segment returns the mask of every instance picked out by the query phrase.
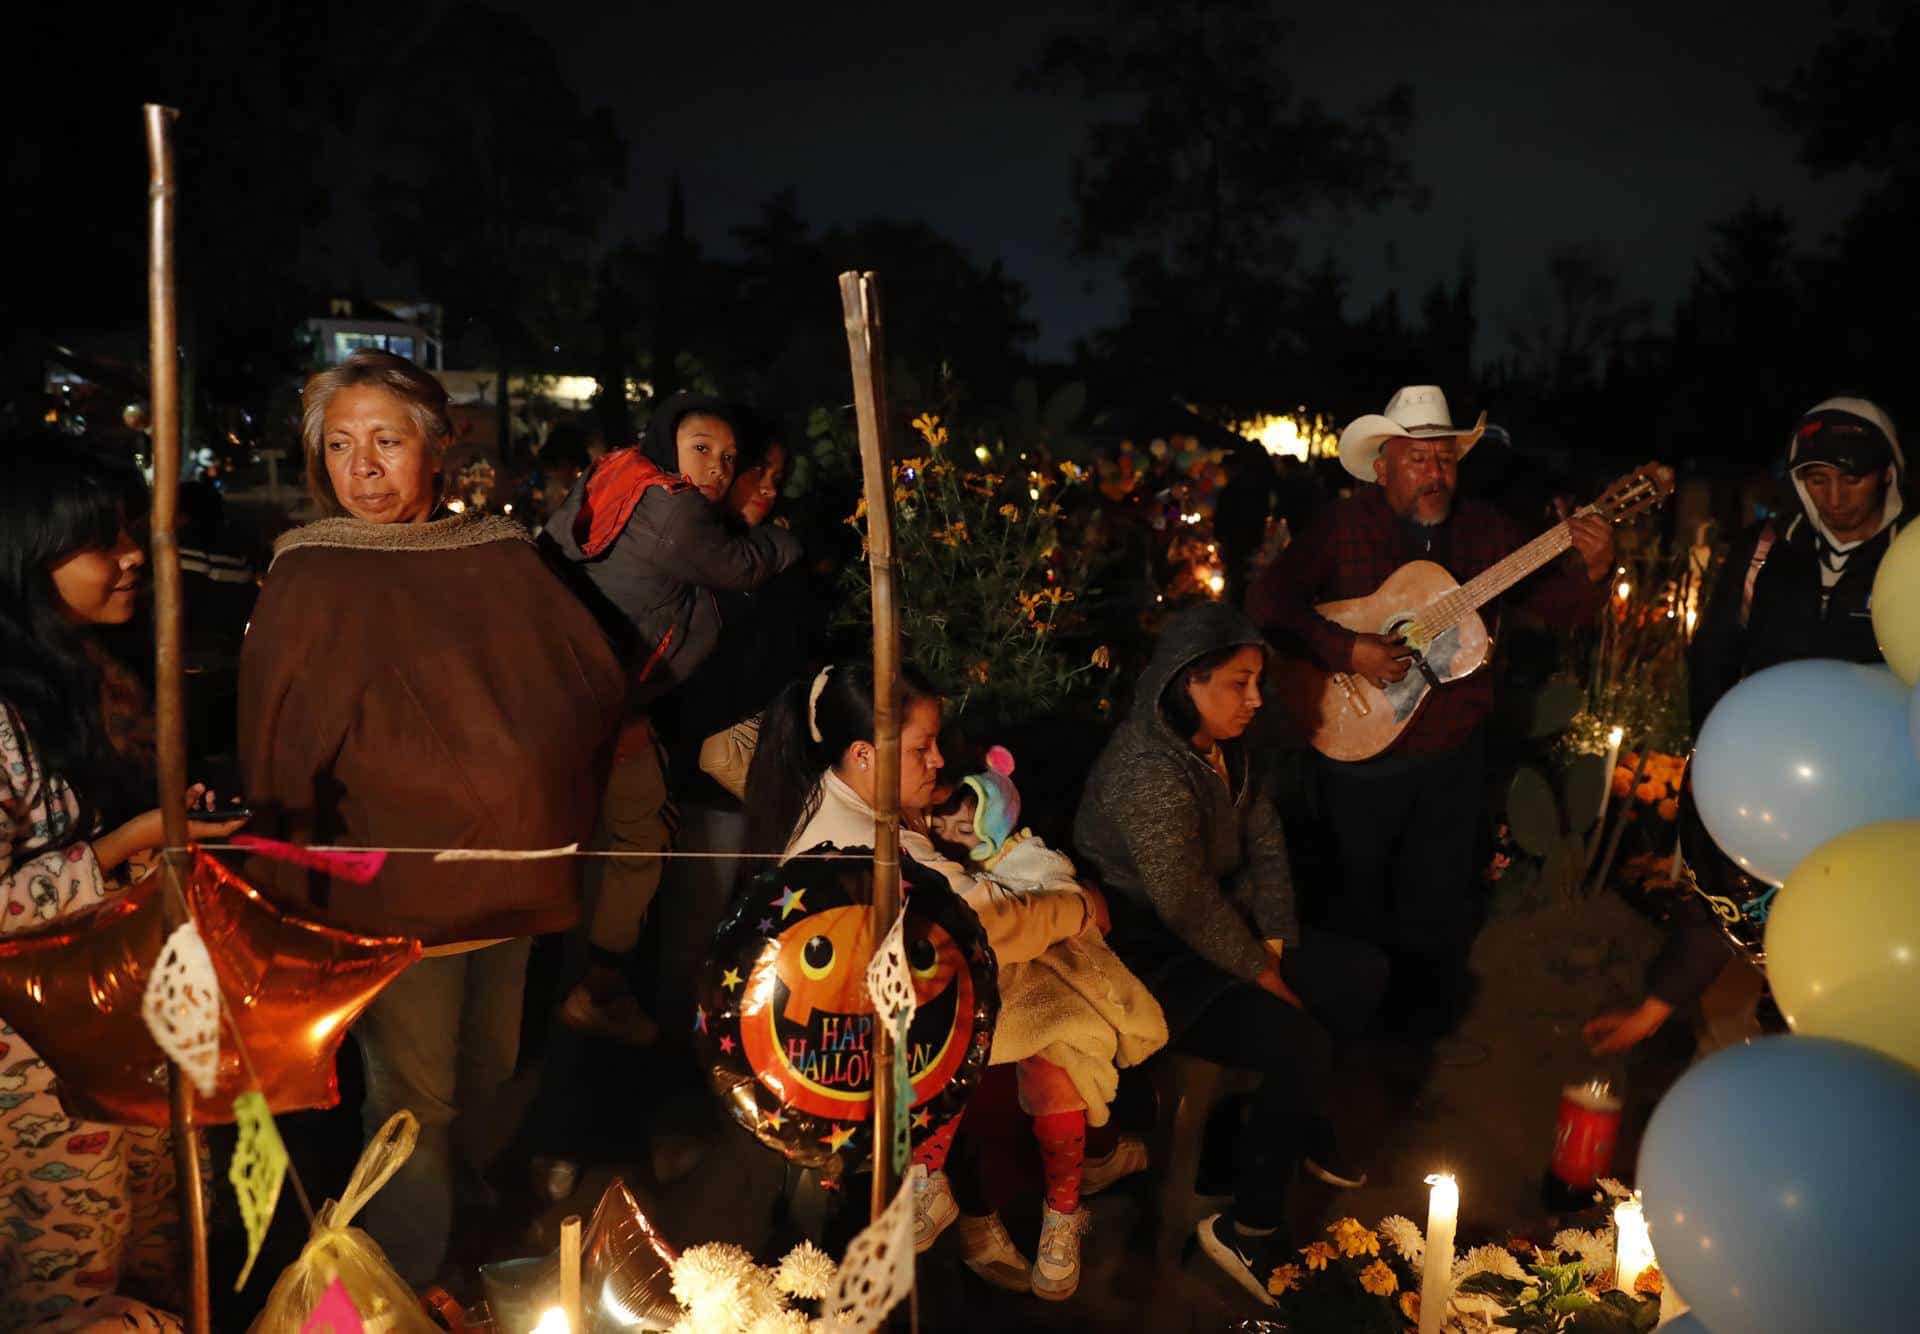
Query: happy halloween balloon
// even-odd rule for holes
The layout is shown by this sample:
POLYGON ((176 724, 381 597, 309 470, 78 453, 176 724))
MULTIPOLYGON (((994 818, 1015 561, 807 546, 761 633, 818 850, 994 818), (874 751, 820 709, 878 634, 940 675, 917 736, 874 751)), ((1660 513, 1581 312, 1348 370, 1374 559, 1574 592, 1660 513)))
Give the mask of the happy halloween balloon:
MULTIPOLYGON (((765 1144, 830 1178, 868 1164, 872 1151, 872 1058, 877 1017, 865 982, 876 943, 870 920, 871 864, 864 860, 796 860, 747 881, 717 934, 714 951, 696 990, 695 1036, 715 1087, 735 1118, 765 1144)), ((958 1117, 987 1063, 999 1004, 996 962, 977 918, 941 878, 902 859, 906 891, 905 946, 917 1002, 905 1052, 912 1091, 911 1126, 916 1144, 958 1117)))
MULTIPOLYGON (((202 1125, 231 1122, 233 1097, 252 1086, 232 1040, 237 1026, 270 1107, 276 1113, 333 1106, 339 1101, 334 1058, 347 1029, 384 986, 421 954, 418 940, 360 936, 285 915, 208 855, 195 851, 185 891, 234 1024, 223 1026, 215 1097, 195 1096, 195 1120, 202 1125)), ((162 918, 162 871, 87 913, 60 920, 52 929, 0 941, 0 1014, 54 1071, 63 1108, 76 1118, 116 1124, 169 1125, 168 1063, 142 1018, 142 996, 168 932, 162 918)))

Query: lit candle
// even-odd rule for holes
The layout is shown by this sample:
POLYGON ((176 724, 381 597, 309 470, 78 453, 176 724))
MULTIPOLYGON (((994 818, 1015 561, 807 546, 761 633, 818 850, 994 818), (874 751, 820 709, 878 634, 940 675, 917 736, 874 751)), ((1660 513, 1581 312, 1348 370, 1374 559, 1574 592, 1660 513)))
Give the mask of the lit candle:
POLYGON ((570 1334, 569 1322, 563 1309, 557 1306, 548 1309, 543 1313, 539 1321, 530 1334, 570 1334))
POLYGON ((1616 1232, 1616 1263, 1614 1281, 1615 1288, 1626 1293, 1634 1293, 1636 1282, 1644 1271, 1655 1265, 1655 1258, 1641 1202, 1637 1196, 1633 1199, 1622 1201, 1615 1206, 1614 1217, 1616 1232))
POLYGON ((1451 1293, 1451 1278, 1459 1199, 1458 1185, 1452 1175, 1436 1174, 1425 1178, 1431 1187, 1420 1302, 1419 1334, 1437 1334, 1443 1324, 1451 1293))

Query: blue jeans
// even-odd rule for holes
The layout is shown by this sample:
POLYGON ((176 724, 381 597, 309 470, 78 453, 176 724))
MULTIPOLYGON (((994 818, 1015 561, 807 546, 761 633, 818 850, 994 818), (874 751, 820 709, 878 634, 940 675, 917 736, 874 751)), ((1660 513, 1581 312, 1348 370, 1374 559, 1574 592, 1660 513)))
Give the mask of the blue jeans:
POLYGON ((417 1288, 436 1280, 446 1261, 457 1194, 480 1199, 489 1197, 482 1171, 503 1134, 496 1122, 499 1088, 511 1077, 516 1063, 530 939, 523 938, 463 953, 424 958, 404 972, 382 992, 354 1028, 365 1060, 367 1084, 362 1123, 369 1138, 397 1111, 409 1110, 420 1123, 418 1142, 411 1157, 367 1205, 361 1220, 402 1278, 417 1288))

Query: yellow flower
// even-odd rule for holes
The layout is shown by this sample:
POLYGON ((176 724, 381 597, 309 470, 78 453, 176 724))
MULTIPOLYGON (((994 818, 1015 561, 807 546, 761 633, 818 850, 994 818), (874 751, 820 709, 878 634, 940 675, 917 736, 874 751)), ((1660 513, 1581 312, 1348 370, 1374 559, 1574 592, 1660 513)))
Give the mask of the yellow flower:
POLYGON ((1377 1256, 1380 1251, 1380 1242, 1377 1235, 1352 1218, 1343 1218, 1326 1229, 1333 1236, 1343 1255, 1350 1258, 1365 1256, 1377 1256))
POLYGON ((1301 1250, 1307 1269, 1315 1271, 1324 1270, 1331 1261, 1339 1257, 1333 1247, 1323 1242, 1315 1242, 1301 1250))
POLYGON ((1267 1284, 1268 1292, 1274 1296, 1280 1296, 1301 1286, 1304 1280, 1304 1273, 1300 1266, 1291 1264, 1277 1267, 1273 1270, 1267 1284))
POLYGON ((1636 1294, 1658 1296, 1663 1293, 1665 1286, 1663 1272, 1656 1266, 1648 1266, 1636 1277, 1634 1288, 1636 1294))
POLYGON ((990 673, 990 664, 982 659, 974 664, 969 673, 973 680, 982 685, 987 683, 990 673))
POLYGON ((1069 461, 1058 464, 1058 470, 1064 480, 1070 483, 1079 483, 1086 475, 1085 470, 1075 463, 1069 461))
POLYGON ((895 485, 893 492, 893 499, 896 507, 903 507, 909 502, 912 493, 908 487, 895 485))
POLYGON ((1363 1289, 1376 1296, 1384 1297, 1390 1296, 1398 1290, 1399 1284, 1397 1275, 1384 1261, 1376 1260, 1359 1274, 1359 1279, 1363 1289))
POLYGON ((998 511, 999 516, 1014 522, 1021 516, 1017 506, 1010 503, 1001 506, 998 511))
POLYGON ((938 449, 946 443, 949 434, 946 428, 941 425, 939 416, 931 413, 924 413, 914 419, 911 424, 931 448, 938 449))
POLYGON ((849 525, 857 525, 866 517, 868 506, 864 495, 859 498, 855 511, 844 522, 849 525))
POLYGON ((1105 671, 1110 668, 1112 659, 1110 648, 1104 644, 1094 650, 1091 659, 1092 666, 1105 671))
POLYGON ((957 520, 947 528, 936 531, 933 535, 935 539, 950 547, 957 547, 968 540, 969 535, 965 520, 957 520))
POLYGON ((1399 1300, 1399 1309, 1403 1317, 1410 1323, 1417 1326, 1420 1318, 1420 1294, 1416 1291, 1410 1289, 1402 1294, 1399 1300))

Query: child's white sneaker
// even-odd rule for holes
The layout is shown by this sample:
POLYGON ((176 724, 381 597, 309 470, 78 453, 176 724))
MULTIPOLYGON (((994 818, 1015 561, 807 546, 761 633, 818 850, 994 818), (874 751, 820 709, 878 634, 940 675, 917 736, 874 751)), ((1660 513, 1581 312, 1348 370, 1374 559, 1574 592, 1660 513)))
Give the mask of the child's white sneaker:
POLYGON ((999 1216, 995 1213, 981 1217, 961 1214, 956 1229, 962 1245, 964 1264, 988 1284, 1015 1292, 1030 1291, 1030 1263, 1014 1244, 999 1216))
POLYGON ((1048 1207, 1043 1212, 1042 1229, 1030 1278, 1031 1288, 1035 1295, 1050 1300, 1065 1300, 1077 1290, 1081 1272, 1080 1239, 1090 1225, 1090 1216, 1084 1208, 1065 1214, 1048 1207))
POLYGON ((916 1173, 913 1180, 914 1236, 916 1253, 923 1253, 931 1247, 939 1236, 960 1214, 944 1171, 929 1173, 916 1173))

